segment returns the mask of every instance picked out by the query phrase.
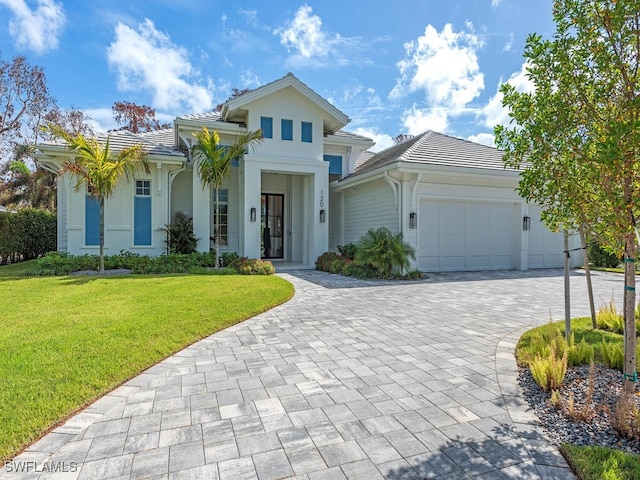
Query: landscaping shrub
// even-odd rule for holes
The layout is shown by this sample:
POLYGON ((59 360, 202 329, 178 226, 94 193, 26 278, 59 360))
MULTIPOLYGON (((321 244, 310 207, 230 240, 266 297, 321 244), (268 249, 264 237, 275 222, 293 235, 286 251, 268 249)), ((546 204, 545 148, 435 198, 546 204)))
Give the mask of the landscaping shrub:
POLYGON ((554 390, 558 389, 564 379, 567 370, 568 354, 568 349, 565 348, 564 352, 559 359, 557 353, 557 344, 555 340, 549 347, 549 353, 545 356, 538 356, 531 362, 530 367, 532 375, 537 384, 546 391, 550 389, 554 390))
POLYGON ((622 344, 614 343, 609 343, 603 338, 601 346, 600 353, 605 364, 610 367, 618 370, 623 371, 624 363, 624 350, 622 344))
POLYGON ((593 363, 595 355, 595 350, 593 346, 586 343, 584 336, 579 344, 572 343, 569 348, 568 353, 568 361, 569 365, 574 366, 593 363))
POLYGON ((56 214, 45 210, 23 209, 15 213, 0 212, 0 264, 13 263, 24 260, 34 259, 48 252, 56 250, 57 238, 57 225, 56 214))
POLYGON ((394 234, 385 227, 379 227, 381 228, 368 230, 366 234, 361 237, 358 243, 354 261, 359 265, 366 265, 371 267, 376 270, 381 278, 391 278, 392 271, 401 271, 409 267, 410 263, 409 259, 415 259, 415 249, 402 240, 402 233, 394 234))
POLYGON ((588 248, 588 254, 589 260, 595 267, 610 268, 616 268, 620 263, 620 259, 617 255, 610 253, 603 249, 599 244, 595 243, 596 244, 591 244, 588 248))
POLYGON ((635 405, 634 398, 634 393, 630 392, 623 392, 618 399, 615 405, 613 419, 614 428, 624 437, 633 440, 640 441, 640 409, 635 405))
POLYGON ((337 246, 337 250, 338 254, 350 260, 354 260, 357 250, 357 245, 352 243, 350 243, 343 245, 339 245, 337 246))
POLYGON ((167 234, 167 239, 166 241, 169 253, 176 254, 186 254, 195 253, 198 239, 194 236, 192 217, 182 212, 176 212, 173 217, 170 225, 166 225, 163 229, 167 234))
POLYGON ((381 277, 379 271, 370 265, 360 265, 354 262, 352 262, 344 266, 343 274, 349 276, 361 279, 376 279, 381 277))
POLYGON ((326 252, 319 257, 316 261, 316 269, 318 270, 336 274, 344 274, 349 275, 345 271, 346 266, 351 263, 351 260, 346 257, 333 252, 326 252))
MULTIPOLYGON (((226 269, 213 269, 215 262, 215 252, 164 255, 156 257, 144 256, 129 252, 120 252, 119 255, 105 256, 105 269, 129 269, 132 273, 141 274, 196 273, 217 273, 222 274, 237 273, 249 275, 269 275, 275 272, 273 265, 266 261, 238 257, 228 265, 226 269)), ((56 275, 67 275, 73 272, 86 270, 97 271, 99 267, 99 257, 95 255, 76 256, 57 252, 52 252, 39 259, 34 274, 43 276, 56 275)))

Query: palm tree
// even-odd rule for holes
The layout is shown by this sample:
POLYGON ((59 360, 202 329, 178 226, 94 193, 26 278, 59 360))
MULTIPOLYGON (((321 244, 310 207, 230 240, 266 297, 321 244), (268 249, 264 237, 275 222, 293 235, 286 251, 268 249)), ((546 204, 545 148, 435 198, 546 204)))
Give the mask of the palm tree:
POLYGON ((110 141, 108 136, 105 144, 100 143, 95 137, 87 138, 82 134, 73 135, 56 125, 50 124, 47 128, 53 135, 66 141, 69 149, 75 151, 77 155, 73 160, 64 164, 60 170, 59 175, 69 172, 77 177, 76 190, 85 185, 89 187, 89 193, 98 200, 100 208, 100 221, 99 242, 100 272, 104 274, 104 200, 112 196, 121 177, 125 176, 130 180, 138 164, 142 165, 146 173, 150 173, 150 169, 145 157, 143 146, 138 144, 124 149, 116 153, 110 152, 110 141))
POLYGON ((214 188, 216 193, 215 202, 215 223, 214 227, 215 265, 219 265, 220 223, 219 192, 224 177, 228 175, 233 159, 242 157, 249 147, 254 147, 262 138, 262 130, 250 131, 237 137, 231 146, 220 145, 220 137, 218 131, 211 132, 204 126, 202 131, 193 133, 197 141, 193 148, 194 160, 197 166, 199 175, 203 184, 214 188))
POLYGON ((394 268, 399 270, 403 270, 410 267, 410 259, 415 259, 416 253, 414 247, 403 241, 403 237, 401 232, 395 234, 385 227, 381 227, 377 229, 370 229, 359 239, 358 246, 355 256, 355 262, 360 265, 368 265, 375 269, 385 278, 389 278, 394 268))

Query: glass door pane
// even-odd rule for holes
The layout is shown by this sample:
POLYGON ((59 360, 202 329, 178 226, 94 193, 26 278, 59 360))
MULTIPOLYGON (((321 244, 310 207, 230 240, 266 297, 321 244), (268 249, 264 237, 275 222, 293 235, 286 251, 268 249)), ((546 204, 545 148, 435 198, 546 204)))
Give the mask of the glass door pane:
POLYGON ((284 258, 283 246, 284 228, 284 194, 261 194, 261 246, 262 258, 284 258))

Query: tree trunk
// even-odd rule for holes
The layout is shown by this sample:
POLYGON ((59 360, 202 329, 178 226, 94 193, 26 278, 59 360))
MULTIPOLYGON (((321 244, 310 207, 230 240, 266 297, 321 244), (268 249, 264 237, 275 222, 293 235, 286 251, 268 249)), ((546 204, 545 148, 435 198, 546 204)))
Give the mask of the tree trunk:
POLYGON ((624 321, 625 325, 624 334, 624 365, 623 372, 625 381, 624 386, 625 391, 632 392, 635 388, 637 382, 636 363, 636 336, 635 313, 635 301, 636 297, 635 292, 636 248, 636 241, 634 233, 629 233, 625 235, 625 261, 624 259, 625 271, 624 304, 624 321))
POLYGON ((99 200, 100 206, 100 227, 99 250, 99 259, 100 263, 99 270, 100 273, 104 273, 105 269, 104 264, 104 198, 100 196, 99 200))
POLYGON ((593 329, 597 328, 596 316, 591 278, 590 271, 589 259, 584 229, 580 228, 580 234, 583 253, 585 271, 587 283, 588 292, 593 329))
POLYGON ((565 305, 565 337, 568 343, 569 342, 571 333, 570 300, 570 268, 569 262, 570 258, 569 249, 569 235, 565 229, 564 233, 564 283, 565 305))
POLYGON ((215 222, 214 229, 215 233, 214 237, 215 259, 215 268, 219 267, 219 243, 220 227, 219 229, 220 221, 219 196, 219 191, 220 189, 218 185, 215 190, 216 191, 215 206, 215 222))

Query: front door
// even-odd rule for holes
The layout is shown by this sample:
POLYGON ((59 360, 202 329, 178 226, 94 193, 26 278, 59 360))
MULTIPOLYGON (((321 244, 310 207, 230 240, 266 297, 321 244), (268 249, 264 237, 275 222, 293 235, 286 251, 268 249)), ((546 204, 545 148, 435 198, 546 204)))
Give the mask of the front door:
POLYGON ((284 223, 284 194, 267 194, 263 193, 261 196, 261 254, 263 259, 280 259, 284 258, 284 245, 283 241, 284 223))

